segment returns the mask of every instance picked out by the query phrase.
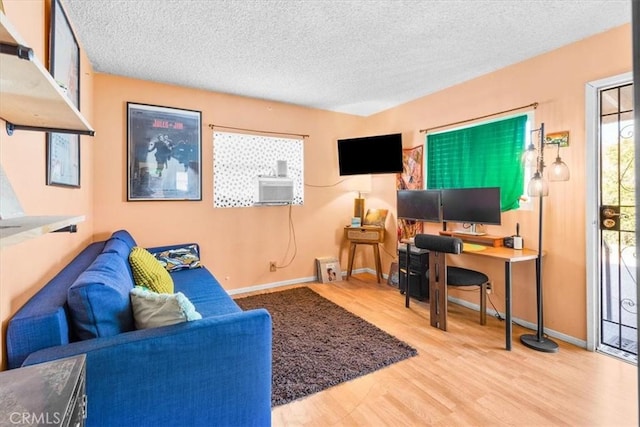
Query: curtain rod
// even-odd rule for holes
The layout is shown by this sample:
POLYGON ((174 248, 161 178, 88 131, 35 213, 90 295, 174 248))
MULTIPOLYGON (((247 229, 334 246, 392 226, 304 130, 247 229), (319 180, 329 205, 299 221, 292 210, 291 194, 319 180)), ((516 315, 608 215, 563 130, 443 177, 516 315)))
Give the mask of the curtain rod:
POLYGON ((296 136, 300 137, 304 139, 309 137, 309 135, 293 133, 283 132, 264 131, 262 130, 249 129, 233 127, 226 126, 213 124, 208 124, 209 128, 213 130, 215 126, 216 127, 220 128, 236 130, 249 132, 253 132, 265 134, 286 135, 296 136))
POLYGON ((421 128, 420 133, 425 133, 429 131, 450 126, 469 122, 490 117, 523 109, 530 107, 537 108, 539 102, 535 102, 530 104, 502 111, 473 118, 451 123, 430 128, 422 129, 421 128))

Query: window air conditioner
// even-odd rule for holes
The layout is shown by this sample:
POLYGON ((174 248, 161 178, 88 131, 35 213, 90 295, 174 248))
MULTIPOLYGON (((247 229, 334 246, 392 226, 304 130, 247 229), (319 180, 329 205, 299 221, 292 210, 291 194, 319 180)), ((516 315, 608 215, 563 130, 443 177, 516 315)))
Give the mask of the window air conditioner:
POLYGON ((254 199, 254 203, 266 205, 272 204, 290 204, 293 200, 293 181, 291 178, 266 176, 257 177, 256 193, 254 199))

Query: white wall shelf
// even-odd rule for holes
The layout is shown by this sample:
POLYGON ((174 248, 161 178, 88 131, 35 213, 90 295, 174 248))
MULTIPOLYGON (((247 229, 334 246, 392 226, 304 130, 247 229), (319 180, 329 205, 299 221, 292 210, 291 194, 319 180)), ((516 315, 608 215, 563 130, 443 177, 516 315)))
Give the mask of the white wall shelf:
MULTIPOLYGON (((88 122, 71 102, 49 73, 8 20, 4 13, 0 12, 0 118, 6 121, 9 135, 15 129, 94 135, 94 131, 88 122)), ((0 249, 50 232, 61 231, 76 232, 76 224, 85 220, 85 216, 26 216, 0 164, 0 249)))
POLYGON ((27 216, 9 219, 0 220, 0 248, 2 248, 22 242, 51 232, 60 231, 69 231, 74 232, 76 224, 85 220, 85 216, 27 216))
POLYGON ((0 93, 2 100, 0 104, 0 118, 16 129, 54 131, 64 133, 71 133, 93 135, 94 131, 88 122, 68 98, 52 77, 48 70, 44 67, 2 12, 0 12, 0 93))

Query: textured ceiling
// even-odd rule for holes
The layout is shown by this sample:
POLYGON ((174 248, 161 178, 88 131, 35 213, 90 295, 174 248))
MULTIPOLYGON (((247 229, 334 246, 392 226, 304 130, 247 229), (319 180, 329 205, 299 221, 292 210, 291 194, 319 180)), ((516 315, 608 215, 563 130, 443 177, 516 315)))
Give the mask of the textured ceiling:
POLYGON ((100 72, 366 116, 401 104, 631 21, 631 0, 240 0, 61 0, 95 71, 100 72))

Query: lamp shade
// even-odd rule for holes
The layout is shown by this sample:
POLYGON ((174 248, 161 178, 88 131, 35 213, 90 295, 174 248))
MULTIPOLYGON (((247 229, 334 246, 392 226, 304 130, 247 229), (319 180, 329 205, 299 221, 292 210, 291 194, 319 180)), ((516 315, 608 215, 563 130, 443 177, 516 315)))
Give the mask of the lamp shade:
POLYGON ((541 176, 540 172, 536 172, 529 182, 527 188, 527 194, 530 196, 548 196, 549 191, 548 184, 541 176))
POLYGON ((365 211, 364 205, 365 201, 362 197, 362 193, 370 193, 372 190, 372 182, 371 175, 368 174, 364 175, 355 175, 346 181, 346 186, 348 191, 358 193, 358 197, 354 199, 354 216, 362 219, 363 221, 365 211))
POLYGON ((570 177, 570 172, 568 166, 562 160, 559 155, 554 162, 550 167, 549 172, 549 181, 568 181, 570 177))
POLYGON ((538 152, 533 144, 534 143, 530 143, 527 148, 523 154, 522 159, 523 163, 527 166, 536 166, 537 159, 538 157, 538 152))
POLYGON ((352 191, 360 193, 370 193, 372 190, 372 182, 371 175, 356 175, 352 176, 349 180, 347 180, 346 184, 348 191, 352 191))

